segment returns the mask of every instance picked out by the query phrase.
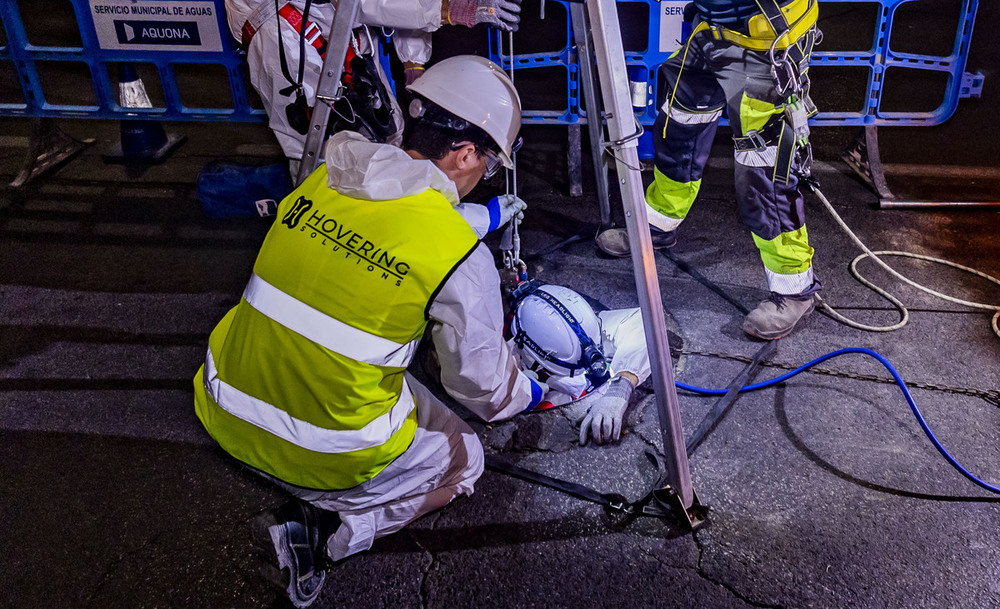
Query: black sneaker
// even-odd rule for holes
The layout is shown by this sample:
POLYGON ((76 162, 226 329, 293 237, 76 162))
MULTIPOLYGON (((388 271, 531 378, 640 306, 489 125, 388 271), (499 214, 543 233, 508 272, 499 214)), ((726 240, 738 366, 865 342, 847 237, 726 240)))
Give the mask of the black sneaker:
MULTIPOLYGON (((325 564, 327 532, 321 530, 320 520, 330 518, 309 503, 293 499, 280 507, 262 512, 253 518, 250 524, 255 544, 262 559, 261 574, 273 585, 288 597, 292 605, 299 608, 308 607, 318 598, 326 579, 326 571, 320 568, 320 563, 325 564)), ((336 514, 331 512, 332 517, 336 518, 336 514)))
MULTIPOLYGON (((597 236, 596 243, 599 249, 610 256, 619 257, 626 257, 631 254, 628 234, 626 228, 613 228, 604 231, 597 236)), ((653 250, 673 248, 677 242, 676 231, 662 231, 654 227, 650 227, 653 250)))

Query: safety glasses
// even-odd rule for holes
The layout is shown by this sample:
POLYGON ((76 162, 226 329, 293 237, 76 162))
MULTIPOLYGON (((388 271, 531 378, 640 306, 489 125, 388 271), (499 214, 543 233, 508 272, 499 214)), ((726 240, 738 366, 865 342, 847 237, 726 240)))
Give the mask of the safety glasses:
MULTIPOLYGON (((477 147, 477 152, 483 156, 485 160, 485 169, 482 179, 487 180, 491 179, 500 171, 503 166, 503 162, 496 151, 490 149, 477 147)), ((511 147, 511 153, 514 154, 520 149, 523 144, 523 139, 519 136, 513 143, 511 147)), ((462 142, 452 146, 452 150, 457 150, 468 142, 462 142)))
MULTIPOLYGON (((488 180, 497 174, 503 165, 499 156, 494 150, 484 149, 483 154, 486 158, 486 169, 484 173, 483 179, 488 180)), ((523 144, 523 139, 517 136, 511 147, 511 153, 512 155, 519 151, 523 144)))
POLYGON ((502 161, 496 152, 485 148, 482 152, 485 159, 485 168, 482 180, 489 180, 497 174, 503 166, 502 161))

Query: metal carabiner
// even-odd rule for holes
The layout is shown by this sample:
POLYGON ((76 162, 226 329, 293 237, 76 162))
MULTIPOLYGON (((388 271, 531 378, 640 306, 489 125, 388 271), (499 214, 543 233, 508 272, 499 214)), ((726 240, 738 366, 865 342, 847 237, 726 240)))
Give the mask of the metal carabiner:
POLYGON ((797 68, 789 58, 790 51, 790 47, 780 51, 776 48, 776 46, 781 37, 777 37, 772 44, 768 55, 771 65, 770 71, 778 93, 782 97, 788 97, 789 94, 798 95, 801 89, 798 72, 797 68))
POLYGON ((811 143, 806 142, 805 144, 796 146, 791 165, 791 169, 803 180, 807 181, 812 178, 811 170, 813 163, 813 155, 811 143))
POLYGON ((783 98, 798 94, 799 90, 799 83, 796 71, 793 65, 788 59, 787 54, 782 62, 776 63, 772 62, 771 69, 771 74, 775 84, 778 95, 783 98))

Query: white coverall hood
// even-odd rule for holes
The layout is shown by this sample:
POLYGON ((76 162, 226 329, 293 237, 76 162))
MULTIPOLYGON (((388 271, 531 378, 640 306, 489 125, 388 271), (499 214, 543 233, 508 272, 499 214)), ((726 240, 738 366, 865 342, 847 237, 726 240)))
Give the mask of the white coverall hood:
POLYGON ((345 131, 334 134, 329 140, 325 158, 328 175, 328 185, 342 194, 356 198, 374 201, 392 200, 421 193, 429 188, 441 192, 453 206, 459 205, 459 196, 454 182, 429 160, 414 159, 398 147, 371 142, 355 132, 345 131))

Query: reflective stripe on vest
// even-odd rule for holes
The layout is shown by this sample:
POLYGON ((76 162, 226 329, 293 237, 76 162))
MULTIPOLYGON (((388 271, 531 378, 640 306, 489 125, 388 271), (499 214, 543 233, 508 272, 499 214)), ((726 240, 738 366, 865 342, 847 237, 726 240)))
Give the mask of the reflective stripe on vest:
POLYGON ((345 453, 380 446, 401 429, 407 417, 416 405, 405 381, 398 400, 389 412, 375 419, 360 429, 354 430, 333 430, 322 428, 294 417, 273 405, 249 395, 219 379, 211 349, 206 354, 204 373, 204 383, 210 397, 225 411, 304 449, 322 453, 345 453))
POLYGON ((243 298, 254 308, 272 320, 324 347, 354 360, 379 366, 406 368, 419 346, 419 339, 404 344, 400 344, 355 328, 327 315, 279 290, 253 273, 244 292, 243 298))

